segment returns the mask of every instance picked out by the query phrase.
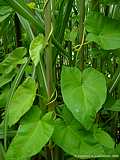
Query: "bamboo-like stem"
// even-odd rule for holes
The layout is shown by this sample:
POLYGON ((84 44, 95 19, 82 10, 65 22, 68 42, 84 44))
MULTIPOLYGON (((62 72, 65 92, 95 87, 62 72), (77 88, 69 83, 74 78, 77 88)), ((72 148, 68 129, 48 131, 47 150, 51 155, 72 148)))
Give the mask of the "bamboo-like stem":
MULTIPOLYGON (((48 37, 50 36, 52 21, 51 20, 51 0, 47 0, 45 3, 44 11, 44 15, 45 29, 45 40, 46 40, 48 44, 45 50, 45 58, 46 74, 47 88, 48 102, 52 94, 52 85, 53 87, 52 82, 52 53, 51 40, 51 36, 48 41, 48 37)), ((52 104, 48 105, 48 110, 52 110, 51 109, 52 104)))
MULTIPOLYGON (((52 7, 51 9, 52 4, 52 0, 46 0, 44 4, 45 4, 44 7, 44 14, 45 30, 45 39, 47 43, 47 46, 45 50, 45 70, 46 76, 47 90, 48 102, 50 101, 52 96, 53 90, 53 78, 52 74, 53 76, 52 60, 52 45, 51 41, 52 25, 52 14, 51 16, 52 7)), ((48 148, 46 148, 47 150, 47 159, 50 160, 51 160, 52 156, 52 149, 48 148)), ((49 111, 53 110, 54 104, 55 103, 48 103, 48 111, 49 111)), ((51 143, 51 141, 49 141, 49 146, 51 143)))

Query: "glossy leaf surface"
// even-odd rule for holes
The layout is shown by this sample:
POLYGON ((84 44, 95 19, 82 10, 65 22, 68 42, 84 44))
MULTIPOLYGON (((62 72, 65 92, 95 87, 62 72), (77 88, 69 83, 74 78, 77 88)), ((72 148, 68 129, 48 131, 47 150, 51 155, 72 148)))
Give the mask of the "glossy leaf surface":
POLYGON ((35 98, 36 94, 36 90, 35 81, 33 79, 29 78, 27 78, 17 89, 14 94, 12 99, 8 107, 8 118, 9 118, 8 122, 9 126, 11 126, 17 122, 31 107, 35 98))
POLYGON ((77 120, 73 117, 72 113, 65 107, 64 107, 62 111, 62 119, 57 119, 53 136, 53 141, 66 152, 69 154, 74 156, 75 157, 80 157, 87 158, 91 156, 102 155, 106 154, 106 148, 108 152, 114 149, 114 144, 115 144, 113 140, 108 133, 95 126, 89 131, 84 130, 77 120))
POLYGON ((62 71, 61 80, 61 86, 62 94, 64 101, 67 106, 67 108, 71 111, 74 116, 85 128, 89 129, 92 125, 95 119, 96 115, 96 114, 100 109, 105 101, 106 97, 106 82, 104 77, 103 74, 92 68, 85 69, 82 73, 78 68, 75 68, 63 67, 62 71))
MULTIPOLYGON (((46 143, 47 143, 51 136, 53 132, 54 128, 53 124, 51 123, 52 119, 52 112, 50 112, 46 114, 40 120, 40 115, 38 115, 38 109, 35 111, 34 109, 34 116, 38 117, 36 118, 38 119, 32 119, 32 121, 26 119, 23 124, 21 124, 16 135, 13 140, 7 152, 6 160, 16 160, 20 158, 22 159, 30 157, 36 154, 41 151, 41 150, 46 143)), ((30 117, 30 114, 32 114, 32 112, 30 113, 28 112, 30 117)))
POLYGON ((45 40, 43 34, 38 35, 31 43, 30 48, 29 50, 30 54, 32 60, 35 65, 36 66, 40 60, 40 52, 42 52, 45 46, 44 43, 45 45, 45 40))

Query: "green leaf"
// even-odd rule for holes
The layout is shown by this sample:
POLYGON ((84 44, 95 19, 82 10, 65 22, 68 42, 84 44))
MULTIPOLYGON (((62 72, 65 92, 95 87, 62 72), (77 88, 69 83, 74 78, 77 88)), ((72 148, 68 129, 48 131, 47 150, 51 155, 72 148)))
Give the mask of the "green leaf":
POLYGON ((9 6, 0 6, 0 23, 6 19, 11 13, 12 12, 12 8, 9 6))
POLYGON ((102 155, 106 154, 106 150, 108 154, 111 151, 113 151, 114 145, 115 144, 109 134, 99 128, 98 128, 95 126, 92 127, 89 131, 85 130, 73 116, 69 110, 64 106, 62 109, 61 115, 62 119, 57 119, 55 125, 56 123, 55 128, 53 136, 53 141, 66 152, 69 154, 79 158, 79 157, 86 158, 90 157, 91 155, 93 156, 102 155), (103 135, 103 139, 102 137, 103 135), (106 143, 105 141, 106 139, 106 143))
POLYGON ((79 122, 75 119, 70 111, 71 110, 67 110, 69 109, 64 105, 62 111, 62 116, 64 120, 65 123, 68 124, 74 124, 74 127, 79 128, 80 126, 79 122))
POLYGON ((83 73, 77 68, 67 67, 63 67, 61 77, 61 86, 62 94, 64 101, 67 106, 67 107, 72 113, 77 120, 87 129, 89 129, 92 125, 95 119, 96 115, 96 113, 100 110, 102 106, 105 101, 106 97, 106 90, 107 92, 106 86, 106 82, 103 74, 92 68, 85 69, 83 72, 83 73))
POLYGON ((120 142, 115 148, 115 152, 116 154, 120 155, 120 142))
POLYGON ((92 155, 104 154, 104 152, 103 147, 99 144, 97 144, 92 134, 89 132, 82 130, 80 130, 80 127, 76 128, 75 126, 77 126, 75 122, 74 123, 66 124, 63 120, 59 119, 57 119, 56 122, 55 131, 54 129, 53 139, 55 143, 56 144, 63 149, 63 150, 69 154, 74 156, 75 157, 86 156, 86 158, 90 156, 90 155, 94 156, 92 155), (90 138, 91 142, 90 144, 87 140, 87 139, 89 140, 90 138))
POLYGON ((108 110, 115 111, 119 112, 120 110, 120 99, 116 100, 116 102, 110 107, 106 109, 108 110))
POLYGON ((36 90, 35 81, 33 79, 29 78, 27 78, 17 89, 14 94, 12 100, 11 100, 9 105, 8 108, 8 122, 9 126, 11 126, 17 122, 31 107, 35 98, 36 94, 36 90))
POLYGON ((33 40, 34 36, 34 35, 29 22, 27 21, 29 20, 27 20, 23 17, 21 15, 17 14, 18 17, 21 23, 21 24, 23 27, 29 38, 30 42, 33 40))
POLYGON ((94 131, 94 136, 97 142, 105 147, 112 149, 114 149, 115 143, 108 133, 104 131, 99 128, 100 129, 96 128, 94 131))
POLYGON ((0 23, 6 19, 10 14, 5 14, 7 15, 0 16, 0 23))
POLYGON ((87 17, 87 19, 86 17, 85 27, 88 33, 87 38, 87 39, 89 42, 93 41, 97 43, 97 44, 101 46, 101 48, 106 49, 104 50, 116 49, 120 48, 120 25, 119 21, 116 20, 108 17, 106 17, 99 13, 95 12, 90 12, 87 17))
POLYGON ((28 123, 29 122, 30 123, 38 121, 41 117, 42 116, 42 112, 38 106, 32 106, 32 108, 26 113, 22 119, 21 118, 20 124, 25 124, 27 122, 28 123))
POLYGON ((77 31, 74 29, 71 31, 67 29, 66 28, 65 37, 64 35, 65 40, 70 41, 72 41, 74 43, 77 36, 77 31))
MULTIPOLYGON (((20 125, 19 129, 18 130, 17 134, 14 138, 8 149, 6 157, 6 160, 17 160, 20 158, 22 159, 33 156, 34 155, 41 151, 41 150, 44 146, 49 140, 53 133, 54 129, 54 125, 51 123, 50 123, 52 119, 52 112, 50 112, 46 114, 42 118, 37 121, 30 122, 29 120, 27 121, 26 119, 26 123, 20 125), (45 121, 44 119, 45 116, 45 121)), ((32 112, 31 113, 32 115, 32 112)))
POLYGON ((21 64, 25 63, 25 59, 23 58, 25 55, 27 51, 24 47, 21 47, 17 48, 8 55, 0 64, 0 73, 7 74, 11 72, 17 65, 17 64, 21 64))
MULTIPOLYGON (((42 34, 43 33, 45 32, 43 21, 43 19, 41 18, 38 19, 35 15, 35 14, 31 12, 31 11, 24 1, 22 0, 6 0, 13 9, 22 16, 30 22, 34 24, 42 34)), ((52 34, 51 36, 53 44, 67 56, 69 56, 65 53, 67 52, 62 48, 62 46, 56 39, 52 34)), ((73 0, 72 0, 70 4, 68 0, 68 10, 71 10, 72 6, 72 4, 73 0)), ((66 11, 65 15, 66 15, 64 20, 64 24, 66 23, 66 19, 67 18, 68 20, 69 16, 69 12, 68 15, 66 11)), ((64 31, 64 28, 63 27, 65 26, 63 25, 61 30, 64 31)))
POLYGON ((40 54, 43 50, 45 46, 45 39, 43 35, 44 34, 41 34, 39 35, 31 42, 29 51, 30 53, 31 58, 35 65, 36 67, 37 65, 40 60, 40 54))
POLYGON ((0 6, 0 16, 7 15, 5 14, 10 14, 12 12, 12 8, 9 6, 0 6))
POLYGON ((6 107, 5 106, 7 102, 7 100, 9 93, 9 87, 8 86, 2 90, 0 96, 0 108, 2 107, 6 107))

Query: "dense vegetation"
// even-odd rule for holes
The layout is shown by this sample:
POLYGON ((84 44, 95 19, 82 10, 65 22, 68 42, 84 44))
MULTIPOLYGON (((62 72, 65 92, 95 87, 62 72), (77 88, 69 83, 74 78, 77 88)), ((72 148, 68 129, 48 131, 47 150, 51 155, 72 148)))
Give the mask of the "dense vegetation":
POLYGON ((106 159, 111 157, 117 160, 120 153, 120 119, 119 115, 120 107, 120 0, 29 0, 0 0, 0 160, 67 160, 90 159, 106 159))

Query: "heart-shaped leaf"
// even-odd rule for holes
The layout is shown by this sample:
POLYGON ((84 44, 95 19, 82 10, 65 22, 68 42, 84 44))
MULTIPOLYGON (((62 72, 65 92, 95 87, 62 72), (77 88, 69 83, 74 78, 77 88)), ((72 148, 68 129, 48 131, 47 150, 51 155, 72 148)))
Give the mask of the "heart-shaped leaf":
POLYGON ((107 92, 106 86, 106 82, 103 74, 92 68, 85 69, 83 72, 83 73, 77 68, 67 67, 63 67, 62 71, 61 80, 61 85, 62 95, 65 103, 74 116, 85 128, 89 129, 93 123, 94 119, 95 121, 96 114, 101 108, 103 103, 105 102, 106 96, 106 90, 107 92))

